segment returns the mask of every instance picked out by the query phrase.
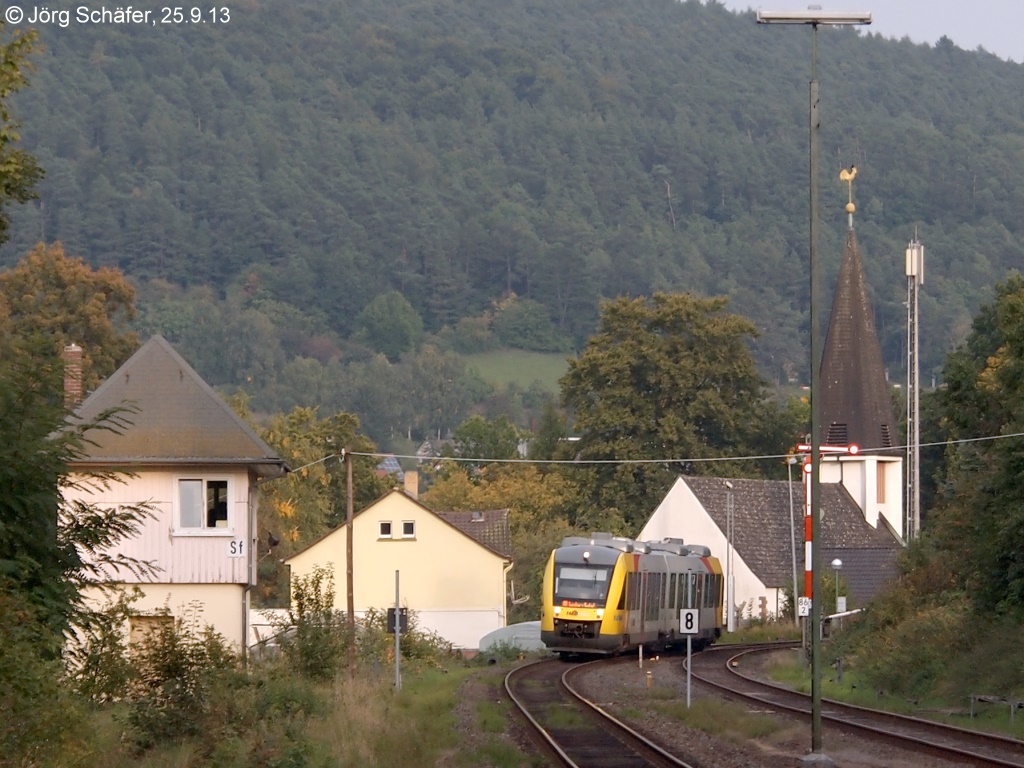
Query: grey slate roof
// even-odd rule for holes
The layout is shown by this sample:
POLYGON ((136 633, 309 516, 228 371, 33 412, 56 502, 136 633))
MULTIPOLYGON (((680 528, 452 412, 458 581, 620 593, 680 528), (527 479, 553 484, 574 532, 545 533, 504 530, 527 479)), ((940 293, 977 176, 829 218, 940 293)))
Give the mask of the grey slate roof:
POLYGON ((506 558, 511 560, 512 552, 508 508, 498 510, 472 511, 440 511, 436 513, 440 518, 490 549, 506 558))
POLYGON ((387 455, 377 465, 376 470, 379 475, 394 475, 396 479, 400 482, 404 480, 404 472, 397 458, 393 455, 387 455))
MULTIPOLYGON (((801 482, 774 481, 750 479, 730 479, 733 486, 733 546, 736 553, 769 588, 792 587, 792 553, 795 546, 798 584, 803 585, 804 563, 804 490, 801 482), (793 526, 790 522, 790 489, 793 497, 793 526)), ((873 527, 867 523, 860 508, 841 484, 821 483, 822 522, 819 537, 823 564, 838 556, 844 563, 842 578, 849 586, 849 594, 856 604, 862 604, 874 594, 882 583, 896 575, 896 559, 903 545, 887 526, 873 527)), ((722 477, 683 477, 707 513, 723 532, 727 527, 728 490, 722 477)))
POLYGON ((285 463, 223 400, 171 346, 162 336, 156 335, 147 342, 75 410, 77 418, 90 419, 109 409, 128 406, 136 410, 124 416, 131 424, 119 434, 98 431, 90 435, 96 444, 88 446, 83 462, 119 465, 160 464, 243 464, 253 466, 259 474, 274 474, 287 469, 285 463))
POLYGON ((821 443, 828 445, 858 444, 865 452, 879 452, 897 445, 897 433, 889 385, 886 380, 882 354, 854 230, 848 229, 820 368, 821 426, 821 443))

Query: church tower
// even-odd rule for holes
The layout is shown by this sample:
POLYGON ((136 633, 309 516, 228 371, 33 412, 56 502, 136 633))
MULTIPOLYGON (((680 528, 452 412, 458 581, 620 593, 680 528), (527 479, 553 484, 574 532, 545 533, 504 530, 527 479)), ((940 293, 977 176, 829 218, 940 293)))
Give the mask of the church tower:
POLYGON ((856 174, 856 167, 841 172, 840 179, 850 184, 850 201, 846 207, 849 217, 849 225, 820 366, 821 408, 821 445, 857 445, 866 453, 889 452, 897 445, 897 428, 879 341, 853 224, 852 181, 856 174))

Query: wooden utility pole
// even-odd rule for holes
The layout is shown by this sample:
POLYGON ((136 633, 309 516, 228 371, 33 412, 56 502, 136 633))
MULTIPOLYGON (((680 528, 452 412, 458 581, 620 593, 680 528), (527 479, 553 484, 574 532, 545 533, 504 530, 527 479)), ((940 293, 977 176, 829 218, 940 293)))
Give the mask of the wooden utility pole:
POLYGON ((349 658, 350 676, 354 677, 356 664, 356 637, 354 609, 353 566, 353 530, 354 508, 353 479, 353 458, 350 451, 343 450, 343 460, 346 466, 346 488, 347 514, 346 531, 347 599, 347 611, 349 630, 349 658))

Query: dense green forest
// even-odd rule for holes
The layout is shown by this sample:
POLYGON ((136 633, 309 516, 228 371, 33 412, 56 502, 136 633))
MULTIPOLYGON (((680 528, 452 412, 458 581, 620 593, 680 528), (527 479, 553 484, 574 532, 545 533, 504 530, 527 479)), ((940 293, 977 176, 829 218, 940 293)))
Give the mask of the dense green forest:
MULTIPOLYGON (((11 100, 25 147, 46 171, 37 200, 11 210, 10 239, 0 251, 0 266, 11 266, 37 243, 57 241, 95 267, 117 266, 137 284, 138 334, 163 333, 213 385, 245 388, 255 410, 274 413, 302 403, 359 414, 366 432, 384 445, 394 433, 416 438, 452 429, 483 402, 489 415, 540 411, 544 392, 495 393, 454 354, 504 346, 567 354, 580 350, 597 325, 601 299, 666 291, 730 297, 730 308, 755 324, 754 359, 770 383, 807 380, 807 83, 810 71, 810 32, 800 28, 766 28, 713 2, 667 0, 487 3, 446 0, 299 0, 285 4, 244 0, 216 24, 46 26, 28 88, 11 100)), ((829 286, 839 266, 847 190, 837 170, 856 163, 857 228, 887 364, 896 382, 905 368, 904 245, 917 233, 927 249, 921 324, 923 382, 940 373, 944 353, 967 337, 972 316, 1010 269, 1023 263, 1024 185, 1015 170, 1024 158, 1024 67, 942 41, 935 48, 890 40, 860 30, 823 28, 819 33, 822 133, 822 259, 829 286)))

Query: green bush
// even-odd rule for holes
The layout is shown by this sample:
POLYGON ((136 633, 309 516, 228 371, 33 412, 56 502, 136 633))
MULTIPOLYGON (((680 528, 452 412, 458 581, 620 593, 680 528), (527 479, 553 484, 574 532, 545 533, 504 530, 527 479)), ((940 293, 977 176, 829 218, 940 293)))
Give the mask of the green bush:
POLYGON ((298 672, 310 679, 331 680, 346 659, 350 643, 350 629, 345 613, 334 609, 334 591, 333 572, 327 567, 316 565, 310 574, 294 578, 292 588, 292 606, 287 620, 276 622, 280 647, 284 656, 298 672))
POLYGON ((229 695, 223 688, 243 684, 243 672, 239 659, 226 644, 224 638, 208 627, 200 629, 198 624, 199 608, 194 606, 189 617, 175 619, 164 624, 145 641, 133 649, 133 661, 138 671, 138 677, 130 688, 126 739, 140 749, 147 749, 162 741, 198 735, 210 731, 210 714, 218 693, 229 695))
POLYGON ((66 680, 73 691, 85 698, 97 703, 121 700, 127 695, 130 687, 137 678, 137 668, 130 658, 124 628, 132 612, 131 605, 141 596, 141 591, 137 589, 131 592, 119 592, 116 598, 101 609, 91 613, 89 623, 79 627, 66 646, 65 654, 66 680))
POLYGON ((452 348, 456 351, 463 354, 471 354, 488 351, 494 349, 498 346, 498 341, 491 331, 491 318, 487 315, 475 317, 467 317, 459 320, 452 334, 452 348))
MULTIPOLYGON (((394 661, 395 634, 388 632, 387 612, 383 610, 369 609, 362 619, 358 642, 358 654, 361 661, 366 662, 394 661)), ((399 648, 402 658, 425 660, 429 662, 437 662, 452 655, 454 651, 452 644, 435 633, 419 629, 417 616, 413 610, 408 612, 408 629, 399 636, 399 648)))

